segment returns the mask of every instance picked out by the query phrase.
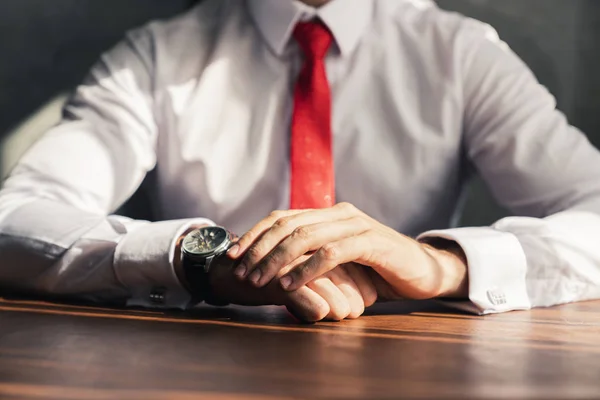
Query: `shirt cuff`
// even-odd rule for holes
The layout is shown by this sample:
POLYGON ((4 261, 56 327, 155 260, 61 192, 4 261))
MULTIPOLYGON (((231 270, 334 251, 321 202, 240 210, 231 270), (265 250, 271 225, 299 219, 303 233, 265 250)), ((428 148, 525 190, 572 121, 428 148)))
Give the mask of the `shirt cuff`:
POLYGON ((185 309, 191 306, 191 296, 178 279, 173 264, 177 240, 187 230, 194 226, 203 225, 215 225, 212 221, 205 219, 194 219, 190 220, 177 220, 151 223, 138 227, 134 230, 127 233, 116 247, 114 263, 115 273, 122 284, 128 289, 131 296, 127 301, 127 306, 137 306, 150 308, 185 309))
POLYGON ((469 289, 469 302, 447 302, 451 306, 482 315, 517 310, 529 310, 531 306, 527 291, 526 281, 527 263, 525 254, 517 237, 511 233, 499 231, 490 227, 463 228, 426 232, 417 239, 440 238, 453 241, 460 245, 465 253, 468 263, 469 289))

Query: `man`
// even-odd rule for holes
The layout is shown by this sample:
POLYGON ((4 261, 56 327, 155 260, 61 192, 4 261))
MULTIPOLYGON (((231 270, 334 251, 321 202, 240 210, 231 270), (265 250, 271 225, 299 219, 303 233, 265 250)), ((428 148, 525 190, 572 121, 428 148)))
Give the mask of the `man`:
POLYGON ((284 304, 301 318, 312 320, 357 317, 378 298, 456 298, 479 314, 546 306, 600 297, 600 155, 555 107, 555 101, 488 26, 442 10, 427 0, 206 0, 187 14, 166 22, 156 22, 129 34, 125 41, 104 55, 66 107, 63 122, 45 135, 18 164, 0 193, 0 281, 3 286, 27 292, 141 306, 186 308, 201 299, 213 304, 284 304), (491 227, 450 229, 465 184, 474 170, 481 174, 499 201, 520 216, 501 220, 491 227), (155 170, 154 207, 163 222, 151 223, 110 215, 133 194, 150 170, 155 170), (244 234, 237 243, 235 236, 213 224, 244 234))

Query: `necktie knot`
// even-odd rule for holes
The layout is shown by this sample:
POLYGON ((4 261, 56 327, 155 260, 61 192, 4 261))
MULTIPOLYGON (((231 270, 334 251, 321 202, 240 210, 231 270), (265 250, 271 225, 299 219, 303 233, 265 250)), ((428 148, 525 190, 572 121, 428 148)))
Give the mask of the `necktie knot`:
POLYGON ((307 58, 312 59, 320 60, 324 59, 333 41, 333 36, 326 26, 325 26, 320 22, 299 22, 296 27, 293 35, 307 58))

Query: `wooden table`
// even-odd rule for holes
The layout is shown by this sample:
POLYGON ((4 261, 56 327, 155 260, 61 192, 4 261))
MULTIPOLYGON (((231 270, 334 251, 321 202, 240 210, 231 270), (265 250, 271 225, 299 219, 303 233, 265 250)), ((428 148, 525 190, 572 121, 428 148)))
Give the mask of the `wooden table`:
POLYGON ((298 325, 284 310, 277 308, 200 308, 187 313, 170 313, 116 310, 35 302, 0 300, 0 399, 217 399, 366 398, 370 399, 423 398, 600 398, 600 301, 484 317, 457 313, 428 302, 399 303, 378 305, 359 320, 311 325, 298 325))

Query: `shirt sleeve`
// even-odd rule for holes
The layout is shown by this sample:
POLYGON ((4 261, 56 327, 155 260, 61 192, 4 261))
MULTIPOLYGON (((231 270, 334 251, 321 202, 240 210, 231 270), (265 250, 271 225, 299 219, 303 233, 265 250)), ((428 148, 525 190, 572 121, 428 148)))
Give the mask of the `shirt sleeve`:
POLYGON ((62 122, 48 132, 27 152, 14 169, 0 191, 0 286, 8 290, 48 296, 66 297, 98 302, 158 307, 183 308, 189 304, 190 297, 178 280, 173 267, 174 248, 177 237, 192 225, 212 223, 204 219, 150 223, 112 215, 137 189, 146 175, 156 164, 155 144, 158 132, 153 113, 154 68, 152 38, 148 28, 129 33, 126 40, 104 55, 75 93, 65 108, 62 122), (158 290, 161 294, 160 301, 150 296, 158 290))
POLYGON ((464 250, 467 257, 470 284, 468 309, 483 314, 525 309, 600 298, 600 154, 580 131, 568 123, 564 115, 557 110, 555 100, 519 58, 500 40, 493 29, 469 20, 456 40, 455 57, 464 105, 464 144, 467 157, 489 187, 497 200, 517 215, 499 221, 490 227, 476 227, 427 232, 422 237, 441 237, 456 241, 464 250))

